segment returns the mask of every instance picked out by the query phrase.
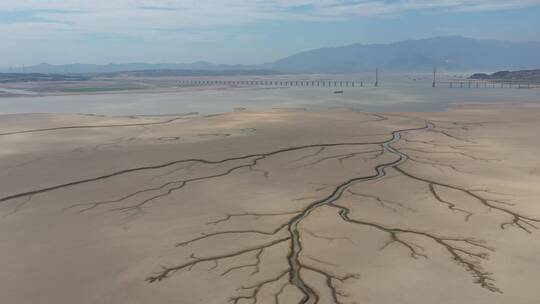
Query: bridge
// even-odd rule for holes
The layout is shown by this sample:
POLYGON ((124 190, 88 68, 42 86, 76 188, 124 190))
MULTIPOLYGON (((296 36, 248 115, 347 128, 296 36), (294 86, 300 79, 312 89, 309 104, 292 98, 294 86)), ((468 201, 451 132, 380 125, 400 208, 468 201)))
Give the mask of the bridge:
POLYGON ((433 88, 434 87, 463 88, 475 88, 479 89, 481 88, 485 89, 490 88, 540 88, 540 82, 527 81, 517 80, 450 80, 448 81, 440 81, 434 82, 433 88))
MULTIPOLYGON (((292 87, 363 87, 368 85, 363 81, 330 80, 180 80, 178 83, 180 87, 190 87, 209 86, 220 85, 243 86, 269 86, 292 87)), ((377 82, 369 86, 378 86, 377 82)))

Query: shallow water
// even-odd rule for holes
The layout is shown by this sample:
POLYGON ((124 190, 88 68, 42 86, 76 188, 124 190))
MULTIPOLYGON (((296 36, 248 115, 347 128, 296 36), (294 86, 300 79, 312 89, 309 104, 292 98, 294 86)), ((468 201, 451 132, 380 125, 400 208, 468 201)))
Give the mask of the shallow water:
POLYGON ((1 88, 0 86, 0 93, 20 94, 23 95, 37 95, 37 93, 35 92, 30 91, 22 89, 5 88, 1 88))
POLYGON ((175 113, 198 112, 202 114, 222 113, 241 107, 251 109, 260 109, 276 107, 299 107, 312 108, 349 107, 360 110, 373 111, 433 111, 442 110, 452 103, 461 103, 540 102, 540 89, 494 88, 451 88, 445 87, 431 88, 430 82, 390 82, 378 87, 345 87, 341 88, 317 87, 277 87, 212 89, 188 88, 179 91, 159 92, 148 91, 77 95, 8 97, 0 98, 0 114, 27 113, 91 113, 107 115, 145 115, 175 113), (343 90, 344 94, 334 94, 334 90, 343 90))

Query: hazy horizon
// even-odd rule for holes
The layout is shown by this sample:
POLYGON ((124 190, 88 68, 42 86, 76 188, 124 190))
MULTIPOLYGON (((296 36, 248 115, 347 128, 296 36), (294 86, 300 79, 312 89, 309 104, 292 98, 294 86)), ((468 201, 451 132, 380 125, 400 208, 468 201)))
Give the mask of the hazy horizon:
MULTIPOLYGON (((216 62, 200 59, 199 60, 189 61, 178 61, 174 62, 156 61, 129 61, 107 62, 68 62, 58 63, 46 62, 44 61, 24 66, 32 66, 45 64, 48 65, 75 65, 79 64, 84 65, 113 65, 136 64, 153 64, 157 65, 162 64, 192 64, 201 63, 231 65, 244 65, 248 66, 252 65, 254 66, 267 64, 269 61, 247 64, 234 62, 230 63, 216 62)), ((423 40, 441 38, 446 38, 457 37, 478 40, 495 41, 533 43, 540 43, 540 40, 511 40, 489 39, 478 39, 476 38, 458 35, 447 35, 443 36, 437 36, 414 39, 393 41, 382 43, 371 43, 353 42, 346 45, 322 46, 311 49, 301 50, 293 54, 293 53, 274 59, 276 60, 282 59, 291 55, 308 51, 320 49, 341 47, 358 44, 363 45, 369 45, 380 44, 385 45, 402 42, 423 40)), ((15 71, 21 67, 12 65, 12 67, 15 71)), ((7 68, 10 66, 4 66, 0 65, 0 68, 7 68)))

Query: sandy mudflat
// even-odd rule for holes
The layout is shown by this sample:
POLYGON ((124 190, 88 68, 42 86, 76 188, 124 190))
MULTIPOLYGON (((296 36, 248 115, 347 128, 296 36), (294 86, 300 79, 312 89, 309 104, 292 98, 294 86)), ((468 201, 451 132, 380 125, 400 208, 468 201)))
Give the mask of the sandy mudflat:
POLYGON ((277 109, 259 112, 240 111, 214 116, 109 117, 85 115, 6 115, 0 117, 0 291, 1 303, 81 303, 324 303, 540 303, 538 280, 540 258, 540 107, 525 104, 489 106, 459 105, 445 112, 371 114, 347 110, 307 111, 300 109, 277 109))

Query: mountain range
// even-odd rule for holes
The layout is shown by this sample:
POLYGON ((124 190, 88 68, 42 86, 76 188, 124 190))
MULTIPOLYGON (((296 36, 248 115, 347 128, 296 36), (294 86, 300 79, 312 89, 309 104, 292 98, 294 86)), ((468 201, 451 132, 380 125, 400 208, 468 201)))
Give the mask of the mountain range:
POLYGON ((379 68, 391 71, 422 71, 429 70, 436 66, 444 70, 467 71, 477 70, 524 69, 540 67, 540 42, 517 42, 486 40, 478 40, 462 37, 452 36, 426 39, 405 41, 388 44, 354 44, 340 47, 324 48, 298 53, 270 64, 271 68, 288 71, 295 71, 354 72, 379 68))
POLYGON ((531 69, 540 68, 540 42, 521 42, 490 40, 479 40, 457 36, 448 36, 417 40, 410 40, 386 44, 353 44, 344 46, 323 48, 301 52, 276 61, 259 65, 235 65, 215 64, 203 61, 184 64, 159 64, 137 63, 99 65, 87 64, 51 65, 45 63, 24 68, 27 73, 54 73, 73 74, 106 73, 126 71, 161 70, 214 71, 227 71, 234 73, 245 71, 270 71, 288 73, 303 73, 307 72, 322 73, 349 73, 370 71, 376 68, 398 72, 404 71, 417 72, 430 70, 435 66, 446 71, 485 71, 531 69))
POLYGON ((103 74, 136 71, 163 71, 167 70, 172 71, 235 71, 258 70, 262 68, 260 66, 230 65, 209 63, 204 61, 199 61, 192 63, 161 63, 157 64, 143 63, 106 64, 104 65, 75 63, 75 64, 54 65, 43 63, 36 65, 23 68, 17 68, 15 72, 50 74, 103 74))

